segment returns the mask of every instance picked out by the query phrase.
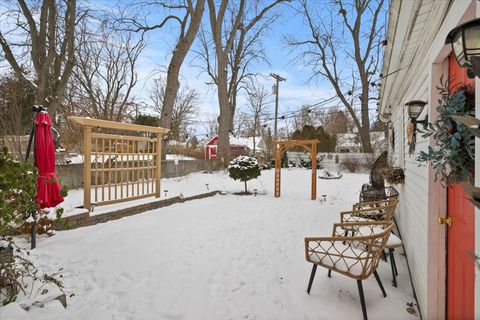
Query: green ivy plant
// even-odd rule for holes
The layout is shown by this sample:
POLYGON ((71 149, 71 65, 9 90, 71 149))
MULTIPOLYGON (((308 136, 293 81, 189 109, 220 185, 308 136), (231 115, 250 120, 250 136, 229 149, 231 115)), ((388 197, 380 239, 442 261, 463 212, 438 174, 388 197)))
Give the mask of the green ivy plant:
POLYGON ((20 162, 12 158, 9 154, 7 148, 3 148, 2 152, 0 152, 0 235, 4 235, 10 233, 12 229, 23 223, 28 216, 39 209, 37 204, 34 200, 36 193, 37 170, 32 162, 20 162))
MULTIPOLYGON (((0 151, 0 307, 18 299, 18 295, 33 297, 37 292, 41 295, 47 294, 46 284, 54 284, 63 293, 63 283, 58 279, 62 277, 60 270, 53 274, 42 274, 29 258, 30 252, 17 246, 14 237, 10 235, 21 225, 32 212, 42 213, 34 199, 37 189, 37 170, 31 161, 27 162, 21 162, 14 159, 8 152, 7 147, 0 151)), ((56 210, 57 218, 61 217, 63 209, 56 210)), ((61 191, 66 195, 66 189, 61 191)))
POLYGON ((440 177, 442 182, 448 186, 460 182, 469 180, 473 182, 475 145, 475 138, 466 126, 454 120, 451 116, 460 115, 464 116, 467 115, 474 116, 474 110, 475 106, 473 89, 468 86, 460 86, 453 92, 448 91, 449 83, 447 82, 442 86, 437 88, 441 96, 438 102, 437 110, 439 115, 434 122, 428 124, 428 129, 425 130, 423 137, 427 137, 432 136, 436 142, 436 147, 428 146, 428 152, 421 151, 416 161, 425 162, 431 162, 435 172, 435 181, 440 177))

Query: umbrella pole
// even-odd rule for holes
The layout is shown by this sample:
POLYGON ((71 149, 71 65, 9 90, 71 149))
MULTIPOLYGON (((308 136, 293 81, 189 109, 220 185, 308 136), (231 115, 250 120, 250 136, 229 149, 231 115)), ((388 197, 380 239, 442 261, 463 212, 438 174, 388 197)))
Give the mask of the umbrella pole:
MULTIPOLYGON (((35 120, 35 119, 39 112, 47 110, 42 106, 34 105, 32 109, 33 112, 35 112, 35 116, 32 124, 32 128, 30 133, 25 160, 26 162, 29 158, 29 157, 31 150, 32 144, 36 129, 35 120)), ((38 212, 34 211, 31 213, 34 221, 32 224, 31 229, 31 249, 35 249, 36 247, 36 240, 37 218, 37 213, 38 212)), ((34 157, 34 161, 36 165, 35 150, 35 146, 33 149, 34 157)))
POLYGON ((28 143, 25 159, 25 162, 28 161, 30 153, 31 153, 31 148, 33 140, 33 139, 35 132, 35 125, 34 120, 35 122, 35 116, 32 125, 32 127, 29 138, 28 143))

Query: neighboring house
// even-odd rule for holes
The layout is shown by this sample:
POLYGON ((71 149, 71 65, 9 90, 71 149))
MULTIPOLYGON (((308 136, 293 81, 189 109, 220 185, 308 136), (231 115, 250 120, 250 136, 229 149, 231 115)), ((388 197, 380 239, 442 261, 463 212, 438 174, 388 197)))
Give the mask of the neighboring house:
POLYGON ((244 146, 248 147, 253 153, 254 148, 256 153, 263 152, 266 150, 266 146, 264 140, 260 137, 255 137, 255 149, 254 146, 254 138, 252 137, 235 137, 231 136, 230 139, 230 144, 233 145, 244 146))
MULTIPOLYGON (((394 137, 389 149, 394 165, 403 168, 405 173, 405 182, 398 186, 400 200, 396 215, 396 222, 402 238, 408 261, 412 280, 423 319, 480 319, 480 284, 479 269, 475 268, 474 253, 478 256, 480 241, 480 220, 465 195, 459 184, 447 189, 434 180, 434 171, 430 165, 420 164, 415 160, 420 152, 435 144, 433 138, 424 138, 421 133, 417 133, 414 153, 410 155, 407 140, 407 124, 409 119, 405 103, 414 100, 421 100, 429 102, 418 119, 423 120, 427 114, 430 121, 435 119, 437 102, 439 95, 437 88, 443 76, 443 81, 448 79, 456 83, 468 83, 475 86, 476 98, 480 98, 479 79, 467 79, 465 69, 459 67, 451 52, 451 46, 445 44, 447 34, 456 26, 480 16, 480 2, 473 0, 436 1, 432 0, 404 1, 390 1, 387 41, 383 62, 379 110, 381 121, 390 122, 394 137), (452 225, 439 224, 439 218, 452 217, 452 225)), ((476 162, 475 167, 478 186, 480 174, 480 162, 476 162)), ((477 138, 475 150, 480 150, 477 138)), ((477 118, 480 113, 480 108, 476 110, 477 118)))
MULTIPOLYGON (((218 136, 214 136, 204 145, 205 159, 216 159, 217 157, 217 150, 218 136)), ((235 144, 235 142, 239 142, 241 143, 243 141, 238 141, 232 140, 233 136, 230 139, 230 150, 232 157, 235 157, 241 155, 246 155, 250 154, 250 148, 245 144, 235 144)))
MULTIPOLYGON (((356 133, 338 133, 337 136, 337 140, 335 150, 336 153, 362 153, 362 148, 361 141, 359 135, 356 133)), ((370 132, 370 139, 374 152, 380 151, 379 153, 384 150, 382 148, 384 147, 386 139, 384 132, 370 132), (382 149, 381 151, 379 149, 382 149)))

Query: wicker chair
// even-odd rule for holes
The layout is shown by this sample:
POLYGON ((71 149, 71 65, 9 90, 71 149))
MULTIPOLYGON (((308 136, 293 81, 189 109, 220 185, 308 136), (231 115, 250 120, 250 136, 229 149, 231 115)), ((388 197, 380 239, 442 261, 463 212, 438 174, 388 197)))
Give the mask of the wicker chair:
POLYGON ((393 227, 393 223, 389 221, 382 221, 368 222, 344 223, 340 223, 334 224, 332 237, 309 237, 305 238, 305 256, 307 261, 313 263, 313 266, 308 284, 307 293, 310 293, 317 267, 318 266, 326 267, 330 278, 331 270, 356 280, 359 293, 363 316, 365 320, 367 319, 367 315, 364 295, 362 281, 368 278, 372 273, 375 277, 384 297, 386 297, 386 293, 379 277, 376 271, 379 261, 381 253, 385 247, 389 236, 393 227), (356 230, 356 236, 344 236, 344 230, 352 230, 356 230))
MULTIPOLYGON (((397 199, 396 199, 362 203, 353 205, 353 211, 340 212, 340 222, 343 223, 359 222, 384 220, 385 221, 394 221, 393 218, 398 201, 397 199)), ((394 252, 395 248, 402 247, 402 240, 396 235, 392 233, 389 237, 385 248, 388 249, 389 253, 391 267, 393 280, 393 286, 397 287, 396 277, 398 272, 394 256, 394 252)), ((344 232, 345 236, 351 235, 355 235, 359 228, 344 228, 344 232)), ((382 251, 382 256, 386 262, 387 261, 386 256, 382 251)))
POLYGON ((375 201, 393 198, 397 198, 399 194, 397 190, 394 187, 390 186, 374 187, 369 184, 364 184, 361 189, 359 197, 359 202, 375 201))
POLYGON ((372 208, 385 207, 392 205, 393 205, 393 211, 395 211, 396 207, 398 204, 398 197, 393 197, 385 199, 375 201, 361 202, 357 203, 352 206, 352 210, 368 209, 372 208))
POLYGON ((360 203, 354 204, 351 211, 340 212, 341 223, 352 222, 356 222, 369 220, 378 221, 380 220, 385 221, 393 221, 393 219, 398 202, 398 199, 391 199, 360 203))

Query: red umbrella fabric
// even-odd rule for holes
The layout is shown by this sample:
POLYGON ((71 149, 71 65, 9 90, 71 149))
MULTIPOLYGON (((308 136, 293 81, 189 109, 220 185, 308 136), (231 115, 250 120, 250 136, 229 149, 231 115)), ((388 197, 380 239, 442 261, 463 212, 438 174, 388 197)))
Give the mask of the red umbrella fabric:
POLYGON ((38 169, 37 189, 37 193, 35 200, 41 208, 46 208, 53 207, 59 204, 64 200, 60 193, 60 187, 55 174, 55 148, 51 132, 52 122, 47 112, 43 111, 37 114, 35 121, 36 128, 35 133, 35 155, 36 165, 38 169))

